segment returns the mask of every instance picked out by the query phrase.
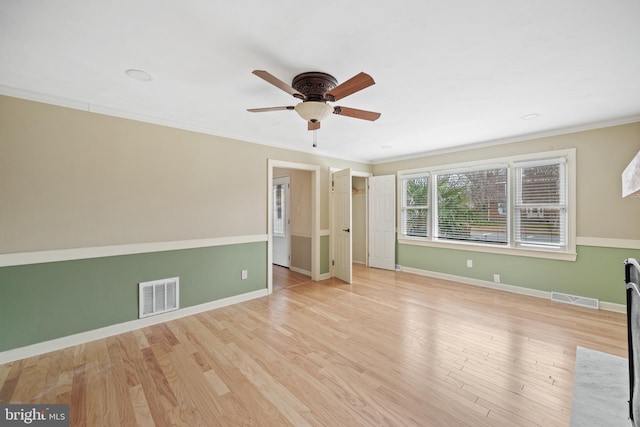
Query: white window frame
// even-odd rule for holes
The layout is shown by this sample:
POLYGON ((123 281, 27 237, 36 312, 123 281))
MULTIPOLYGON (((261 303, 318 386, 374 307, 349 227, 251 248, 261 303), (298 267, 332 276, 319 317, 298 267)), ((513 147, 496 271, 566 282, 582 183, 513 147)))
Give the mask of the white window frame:
MULTIPOLYGON (((551 165, 558 165, 563 172, 560 176, 560 184, 561 196, 558 204, 553 205, 548 203, 535 205, 528 205, 519 198, 523 194, 516 189, 514 200, 513 218, 514 230, 514 239, 518 233, 518 210, 524 208, 526 209, 527 218, 543 218, 545 209, 558 209, 563 219, 565 226, 568 226, 567 207, 567 199, 568 193, 566 179, 566 160, 562 157, 555 157, 553 158, 540 160, 529 162, 519 162, 515 164, 513 171, 516 172, 517 168, 524 168, 551 165)), ((517 247, 524 247, 531 246, 536 247, 545 246, 545 244, 536 244, 523 241, 516 241, 517 247)), ((566 238, 569 236, 561 235, 561 239, 562 246, 566 247, 567 241, 562 242, 562 238, 566 238)), ((548 244, 550 251, 556 245, 552 244, 548 244)), ((517 174, 514 182, 520 182, 517 174)))
MULTIPOLYGON (((459 242, 485 245, 489 244, 478 241, 449 239, 438 237, 440 233, 438 229, 438 213, 439 205, 436 199, 438 196, 438 180, 441 175, 447 175, 459 173, 491 170, 500 169, 506 169, 507 190, 506 201, 510 201, 510 195, 508 189, 510 178, 510 165, 505 163, 496 163, 492 161, 484 164, 461 168, 457 167, 449 169, 439 169, 433 172, 433 176, 431 190, 434 198, 430 202, 434 203, 433 212, 433 216, 431 225, 433 228, 433 240, 438 241, 458 243, 459 242)), ((507 215, 507 221, 504 223, 507 230, 507 240, 511 234, 509 217, 507 215)), ((496 243, 495 246, 504 247, 508 245, 508 241, 504 243, 496 243)))
POLYGON ((406 228, 406 217, 404 213, 408 209, 426 209, 426 231, 427 235, 426 237, 414 236, 409 237, 428 238, 432 235, 431 220, 431 211, 432 207, 430 203, 431 197, 431 176, 429 173, 421 172, 420 173, 408 174, 404 174, 399 182, 399 194, 400 200, 399 207, 400 229, 401 234, 406 228), (417 178, 427 178, 427 204, 423 206, 417 206, 407 207, 406 204, 405 179, 414 179, 417 178))
POLYGON ((398 204, 398 243, 403 244, 482 252, 523 256, 571 261, 575 261, 577 257, 576 250, 576 152, 575 148, 550 151, 448 165, 444 165, 407 170, 397 171, 398 193, 403 198, 402 178, 425 174, 429 174, 429 237, 402 236, 403 211, 401 200, 398 204), (495 245, 470 241, 445 241, 434 238, 434 223, 437 219, 433 212, 436 205, 434 201, 437 193, 433 187, 436 181, 433 175, 454 170, 489 168, 498 164, 508 164, 507 189, 508 245, 495 245), (514 237, 515 206, 514 171, 516 163, 544 161, 556 158, 564 158, 566 167, 566 184, 567 198, 566 225, 567 229, 566 244, 562 249, 542 247, 525 247, 516 245, 514 237))

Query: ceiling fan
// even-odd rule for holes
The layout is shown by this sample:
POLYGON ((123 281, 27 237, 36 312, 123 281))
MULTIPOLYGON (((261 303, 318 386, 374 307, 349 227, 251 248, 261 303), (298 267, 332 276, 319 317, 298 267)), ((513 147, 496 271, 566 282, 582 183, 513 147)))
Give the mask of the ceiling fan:
POLYGON ((302 101, 294 106, 286 106, 248 109, 249 112, 263 112, 285 110, 295 110, 302 118, 308 122, 308 130, 316 130, 320 128, 320 122, 331 113, 365 120, 374 121, 380 117, 381 113, 340 106, 331 106, 326 102, 334 102, 370 86, 376 83, 371 76, 362 72, 340 84, 334 77, 329 74, 321 72, 304 72, 294 77, 291 86, 264 70, 254 70, 253 74, 302 101))

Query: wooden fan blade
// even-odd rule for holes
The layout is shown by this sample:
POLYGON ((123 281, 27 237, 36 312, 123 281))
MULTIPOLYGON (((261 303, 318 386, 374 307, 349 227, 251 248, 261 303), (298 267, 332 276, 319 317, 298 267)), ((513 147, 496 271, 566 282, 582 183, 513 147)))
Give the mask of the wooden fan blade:
POLYGON ((371 76, 363 72, 361 72, 350 79, 340 84, 330 91, 325 94, 325 98, 329 101, 334 102, 345 97, 375 84, 375 82, 371 76))
POLYGON ((301 99, 306 99, 306 96, 294 89, 289 85, 279 79, 268 72, 263 70, 254 70, 252 73, 273 85, 295 97, 301 99))
POLYGON ((309 121, 308 124, 308 130, 310 131, 320 129, 320 123, 319 121, 313 122, 309 121))
POLYGON ((296 108, 293 106, 283 106, 279 107, 275 107, 257 108, 247 109, 247 111, 252 112, 266 112, 270 111, 289 110, 293 110, 296 108))
POLYGON ((381 113, 363 110, 352 108, 347 107, 335 106, 334 109, 334 114, 346 116, 365 120, 374 121, 378 119, 381 115, 381 113))

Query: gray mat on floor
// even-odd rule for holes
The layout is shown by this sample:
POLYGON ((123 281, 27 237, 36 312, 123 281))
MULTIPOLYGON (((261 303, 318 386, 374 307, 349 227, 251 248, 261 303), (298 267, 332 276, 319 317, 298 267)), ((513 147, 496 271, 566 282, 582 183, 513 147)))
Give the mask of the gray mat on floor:
POLYGON ((628 373, 628 359, 602 352, 581 347, 577 347, 571 422, 571 427, 604 427, 627 427, 631 425, 628 416, 629 382, 628 373))

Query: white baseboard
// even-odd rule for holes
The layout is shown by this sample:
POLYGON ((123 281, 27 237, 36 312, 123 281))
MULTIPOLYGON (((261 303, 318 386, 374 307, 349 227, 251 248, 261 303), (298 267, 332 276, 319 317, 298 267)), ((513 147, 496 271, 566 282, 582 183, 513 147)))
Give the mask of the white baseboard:
POLYGON ((0 364, 9 363, 16 360, 27 358, 96 340, 131 331, 145 327, 196 314, 247 301, 269 295, 267 288, 197 305, 158 315, 130 321, 51 340, 5 351, 0 353, 0 364))
POLYGON ((624 304, 613 303, 600 301, 599 304, 599 308, 603 310, 615 312, 622 313, 626 314, 627 310, 626 305, 624 304))
POLYGON ((292 271, 311 277, 311 272, 297 267, 291 266, 288 268, 292 271))
MULTIPOLYGON (((442 273, 400 266, 400 271, 411 273, 423 276, 452 281, 477 286, 505 291, 507 292, 547 299, 551 299, 551 292, 544 291, 517 286, 471 278, 442 273)), ((626 313, 626 305, 622 304, 599 301, 599 308, 603 310, 622 313, 626 313)))
POLYGON ((320 274, 318 281, 326 280, 331 278, 332 277, 330 272, 328 272, 326 273, 320 274))

